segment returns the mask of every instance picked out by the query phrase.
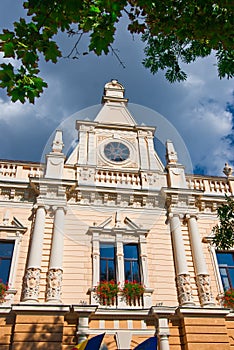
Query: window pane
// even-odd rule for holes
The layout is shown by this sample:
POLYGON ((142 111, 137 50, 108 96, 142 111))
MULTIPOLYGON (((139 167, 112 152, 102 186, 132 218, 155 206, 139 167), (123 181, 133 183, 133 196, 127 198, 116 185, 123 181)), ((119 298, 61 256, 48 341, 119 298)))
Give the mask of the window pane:
POLYGON ((12 255, 13 255, 14 242, 0 241, 0 281, 1 279, 3 283, 7 283, 9 279, 10 270, 11 264, 12 255))
POLYGON ((219 253, 215 254, 217 255, 218 264, 221 265, 223 265, 234 266, 234 257, 232 253, 219 253))
POLYGON ((114 260, 115 252, 114 245, 110 244, 101 244, 100 247, 100 256, 106 258, 113 258, 114 260))
POLYGON ((9 278, 10 269, 11 261, 9 260, 4 260, 0 259, 0 281, 1 279, 4 284, 6 284, 8 282, 9 278))
POLYGON ((219 265, 219 269, 223 286, 225 291, 231 287, 234 288, 234 254, 232 253, 217 252, 217 260, 219 265))
POLYGON ((124 262, 125 276, 125 280, 132 281, 140 282, 140 273, 139 262, 138 245, 136 244, 127 244, 125 245, 124 246, 124 262))
POLYGON ((233 268, 229 268, 228 271, 230 285, 233 289, 234 287, 234 268, 232 267, 233 268))
POLYGON ((131 266, 130 262, 126 261, 124 265, 125 271, 125 280, 129 280, 130 281, 132 280, 131 275, 131 266))
POLYGON ((138 248, 136 244, 125 244, 124 247, 124 258, 134 259, 138 259, 138 248))
POLYGON ((13 248, 14 246, 14 242, 5 242, 1 241, 0 244, 0 258, 4 257, 8 257, 10 259, 12 258, 13 248))
POLYGON ((113 244, 101 244, 100 247, 100 281, 102 281, 107 280, 105 281, 115 280, 116 276, 115 271, 115 248, 113 244))
POLYGON ((111 279, 115 280, 115 265, 113 259, 111 262, 109 259, 108 264, 108 281, 113 280, 111 279))
POLYGON ((100 263, 100 281, 108 280, 107 279, 107 265, 105 260, 101 260, 100 263))
POLYGON ((132 265, 132 279, 136 281, 136 282, 140 282, 140 278, 139 267, 138 260, 137 262, 133 262, 132 265))

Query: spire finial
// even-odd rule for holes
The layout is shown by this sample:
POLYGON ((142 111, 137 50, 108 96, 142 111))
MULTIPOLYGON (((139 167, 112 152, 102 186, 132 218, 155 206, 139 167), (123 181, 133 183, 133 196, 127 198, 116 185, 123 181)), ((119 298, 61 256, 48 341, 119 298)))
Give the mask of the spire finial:
POLYGON ((166 151, 167 149, 166 155, 167 163, 169 164, 173 163, 176 164, 178 160, 177 153, 175 150, 173 143, 171 140, 167 140, 166 143, 166 151))
POLYGON ((63 146, 64 146, 62 138, 62 131, 60 130, 56 130, 55 136, 52 144, 52 152, 58 153, 62 153, 63 146))
POLYGON ((112 79, 111 81, 105 84, 104 90, 104 94, 102 100, 103 103, 107 101, 124 102, 128 102, 128 99, 125 99, 124 96, 125 89, 122 84, 119 83, 117 79, 112 79))
POLYGON ((232 167, 228 165, 230 164, 226 163, 225 162, 225 167, 223 168, 223 172, 227 177, 231 176, 233 171, 232 172, 232 167))

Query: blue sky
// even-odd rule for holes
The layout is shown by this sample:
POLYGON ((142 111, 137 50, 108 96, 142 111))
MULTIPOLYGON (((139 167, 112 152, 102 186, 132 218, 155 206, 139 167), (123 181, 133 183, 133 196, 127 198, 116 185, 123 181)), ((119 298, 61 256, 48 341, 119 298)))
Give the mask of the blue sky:
MULTIPOLYGON (((185 68, 189 76, 188 80, 183 83, 169 84, 161 73, 154 76, 142 66, 141 62, 143 58, 143 45, 137 36, 133 37, 125 31, 126 20, 121 20, 119 26, 114 45, 126 67, 122 67, 113 55, 97 57, 93 54, 82 56, 77 60, 60 59, 58 64, 46 63, 42 61, 40 66, 41 74, 49 84, 42 97, 33 105, 10 102, 4 90, 0 90, 0 128, 1 132, 0 145, 0 159, 7 159, 40 161, 47 140, 60 123, 70 117, 74 113, 83 109, 100 103, 103 91, 104 84, 114 78, 123 84, 126 89, 126 96, 131 103, 140 104, 160 113, 171 123, 178 132, 186 145, 196 172, 212 175, 221 175, 225 162, 234 163, 233 151, 234 99, 234 89, 232 80, 220 80, 217 76, 214 57, 200 60, 185 68)), ((0 0, 0 28, 11 27, 12 23, 25 13, 20 0, 0 0)), ((68 54, 74 43, 74 39, 67 39, 65 35, 59 35, 59 41, 63 50, 64 56, 68 54)), ((77 49, 82 52, 86 44, 85 38, 77 49)), ((152 123, 157 127, 157 115, 152 123)), ((142 122, 147 123, 142 115, 142 122)), ((0 56, 0 62, 4 61, 0 56)))

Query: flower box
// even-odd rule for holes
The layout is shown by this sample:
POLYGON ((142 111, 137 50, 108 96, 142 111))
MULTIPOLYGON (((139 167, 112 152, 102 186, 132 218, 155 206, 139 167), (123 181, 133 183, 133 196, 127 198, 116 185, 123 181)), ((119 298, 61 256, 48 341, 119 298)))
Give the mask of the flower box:
POLYGON ((4 284, 0 279, 0 303, 3 303, 5 300, 6 292, 8 289, 8 288, 7 284, 4 284))
POLYGON ((98 300, 101 305, 112 306, 116 305, 117 301, 117 296, 120 290, 118 284, 113 280, 109 281, 102 281, 95 287, 94 291, 98 300))
POLYGON ((221 299, 223 306, 231 309, 234 309, 234 289, 230 288, 229 289, 225 291, 221 299))
POLYGON ((121 291, 122 294, 124 299, 125 299, 126 304, 130 306, 140 306, 142 303, 142 298, 145 291, 145 289, 143 285, 142 284, 135 281, 129 282, 131 281, 125 281, 125 283, 123 288, 121 291))

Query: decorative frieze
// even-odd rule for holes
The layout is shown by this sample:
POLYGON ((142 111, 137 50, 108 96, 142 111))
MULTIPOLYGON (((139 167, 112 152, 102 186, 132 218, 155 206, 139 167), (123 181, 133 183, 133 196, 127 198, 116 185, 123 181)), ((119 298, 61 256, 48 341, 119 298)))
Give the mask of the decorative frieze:
POLYGON ((190 282, 190 278, 189 274, 180 274, 182 275, 177 275, 176 279, 178 292, 178 296, 180 305, 193 304, 194 304, 193 299, 192 292, 192 288, 190 282))
POLYGON ((40 279, 40 275, 41 271, 39 268, 35 268, 31 267, 33 268, 28 268, 25 275, 24 282, 23 299, 24 301, 31 300, 37 301, 38 299, 39 291, 40 279))
POLYGON ((60 269, 51 269, 48 271, 47 278, 47 285, 46 300, 48 301, 57 302, 61 300, 61 293, 62 281, 62 277, 63 271, 60 269))
POLYGON ((4 187, 0 187, 0 200, 8 201, 21 202, 34 202, 35 200, 35 194, 28 186, 28 184, 25 186, 21 188, 16 187, 15 189, 13 184, 9 184, 9 187, 4 185, 4 187))
POLYGON ((209 305, 215 305, 213 297, 211 291, 210 283, 210 279, 209 275, 206 275, 202 274, 197 276, 196 278, 199 295, 201 305, 204 306, 208 304, 209 305))
POLYGON ((88 190, 83 191, 78 189, 77 191, 72 191, 67 194, 69 199, 68 203, 72 204, 73 203, 78 203, 82 205, 91 205, 89 204, 100 206, 104 206, 117 205, 120 207, 127 207, 156 209, 160 208, 164 208, 165 203, 159 192, 139 194, 135 194, 124 192, 126 193, 114 192, 104 192, 98 191, 92 192, 88 190))

